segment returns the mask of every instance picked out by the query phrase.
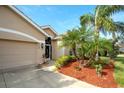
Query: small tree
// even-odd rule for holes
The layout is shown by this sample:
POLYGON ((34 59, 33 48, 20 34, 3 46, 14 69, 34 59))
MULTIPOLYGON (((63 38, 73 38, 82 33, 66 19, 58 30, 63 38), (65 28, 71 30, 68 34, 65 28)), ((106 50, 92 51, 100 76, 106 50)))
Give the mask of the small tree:
POLYGON ((66 34, 62 35, 62 43, 61 47, 66 47, 70 49, 70 51, 71 49, 73 53, 76 58, 78 58, 77 55, 76 49, 79 38, 79 33, 77 29, 71 29, 73 30, 68 30, 66 34))
POLYGON ((93 32, 91 28, 87 28, 86 25, 81 26, 78 30, 80 31, 78 31, 79 33, 78 48, 77 46, 78 57, 80 60, 80 67, 82 63, 84 66, 85 63, 84 61, 87 57, 89 60, 90 56, 91 51, 89 51, 89 50, 91 46, 91 42, 93 39, 93 32))

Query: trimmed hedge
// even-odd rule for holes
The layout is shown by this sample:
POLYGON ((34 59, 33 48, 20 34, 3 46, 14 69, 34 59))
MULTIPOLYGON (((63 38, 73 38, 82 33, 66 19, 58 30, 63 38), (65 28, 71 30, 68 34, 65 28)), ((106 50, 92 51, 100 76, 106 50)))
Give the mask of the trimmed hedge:
POLYGON ((61 67, 66 65, 70 62, 76 58, 73 56, 63 56, 59 58, 55 61, 55 67, 58 69, 61 67))

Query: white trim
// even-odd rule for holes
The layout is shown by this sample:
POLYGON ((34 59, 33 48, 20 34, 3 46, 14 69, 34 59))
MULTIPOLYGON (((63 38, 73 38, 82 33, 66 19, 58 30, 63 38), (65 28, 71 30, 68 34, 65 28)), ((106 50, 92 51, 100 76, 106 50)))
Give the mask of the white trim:
POLYGON ((57 35, 59 34, 49 25, 44 25, 46 26, 41 26, 42 29, 49 28, 57 35))
POLYGON ((52 39, 54 40, 61 40, 63 38, 60 36, 56 36, 56 37, 52 39))
POLYGON ((0 27, 0 32, 4 32, 11 33, 22 36, 26 37, 35 41, 36 42, 41 43, 45 43, 45 41, 41 41, 32 36, 25 33, 20 32, 15 30, 4 28, 0 27))
POLYGON ((40 27, 33 22, 32 21, 31 19, 30 19, 26 16, 20 11, 15 7, 11 5, 8 5, 9 7, 10 8, 15 12, 21 16, 27 21, 31 24, 37 29, 45 35, 45 36, 49 37, 49 35, 43 31, 40 27))

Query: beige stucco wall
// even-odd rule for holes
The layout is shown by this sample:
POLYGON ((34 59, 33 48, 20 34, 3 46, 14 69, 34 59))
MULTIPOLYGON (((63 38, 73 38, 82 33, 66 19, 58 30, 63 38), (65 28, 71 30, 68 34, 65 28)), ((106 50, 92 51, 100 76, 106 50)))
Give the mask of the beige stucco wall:
MULTIPOLYGON (((0 39, 14 40, 23 41, 34 42, 38 42, 40 40, 36 40, 31 38, 26 37, 26 36, 13 33, 2 31, 0 29, 0 39)), ((16 30, 16 32, 17 32, 17 31, 16 30)))
POLYGON ((52 44, 51 42, 52 46, 52 58, 53 60, 56 59, 57 55, 57 41, 56 40, 52 40, 52 44))
POLYGON ((64 48, 64 55, 69 55, 69 48, 64 48))
POLYGON ((56 35, 50 28, 44 28, 43 30, 49 35, 53 37, 57 36, 56 35))
MULTIPOLYGON (((43 34, 34 27, 28 22, 20 16, 14 12, 7 6, 0 6, 0 27, 9 29, 22 32, 23 33, 30 35, 38 39, 39 40, 45 40, 45 35, 43 34)), ((8 34, 6 37, 6 34, 4 38, 9 37, 8 34)), ((12 37, 15 38, 16 40, 16 37, 12 37)))
POLYGON ((59 58, 60 57, 65 55, 69 55, 69 49, 65 47, 60 47, 61 41, 62 40, 53 40, 52 43, 53 48, 52 49, 52 58, 55 59, 59 58))

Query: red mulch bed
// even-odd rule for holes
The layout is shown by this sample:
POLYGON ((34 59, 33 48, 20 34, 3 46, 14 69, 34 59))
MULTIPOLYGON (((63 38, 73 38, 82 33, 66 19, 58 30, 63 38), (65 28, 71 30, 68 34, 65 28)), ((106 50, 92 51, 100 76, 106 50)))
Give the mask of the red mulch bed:
POLYGON ((70 63, 66 66, 63 67, 58 70, 59 72, 64 74, 78 79, 94 85, 99 87, 106 88, 117 88, 117 84, 114 79, 113 74, 114 68, 108 65, 109 66, 107 66, 103 69, 103 73, 102 77, 98 77, 96 73, 96 70, 93 68, 85 67, 83 68, 79 71, 74 68, 74 67, 79 65, 79 62, 72 62, 70 63))

